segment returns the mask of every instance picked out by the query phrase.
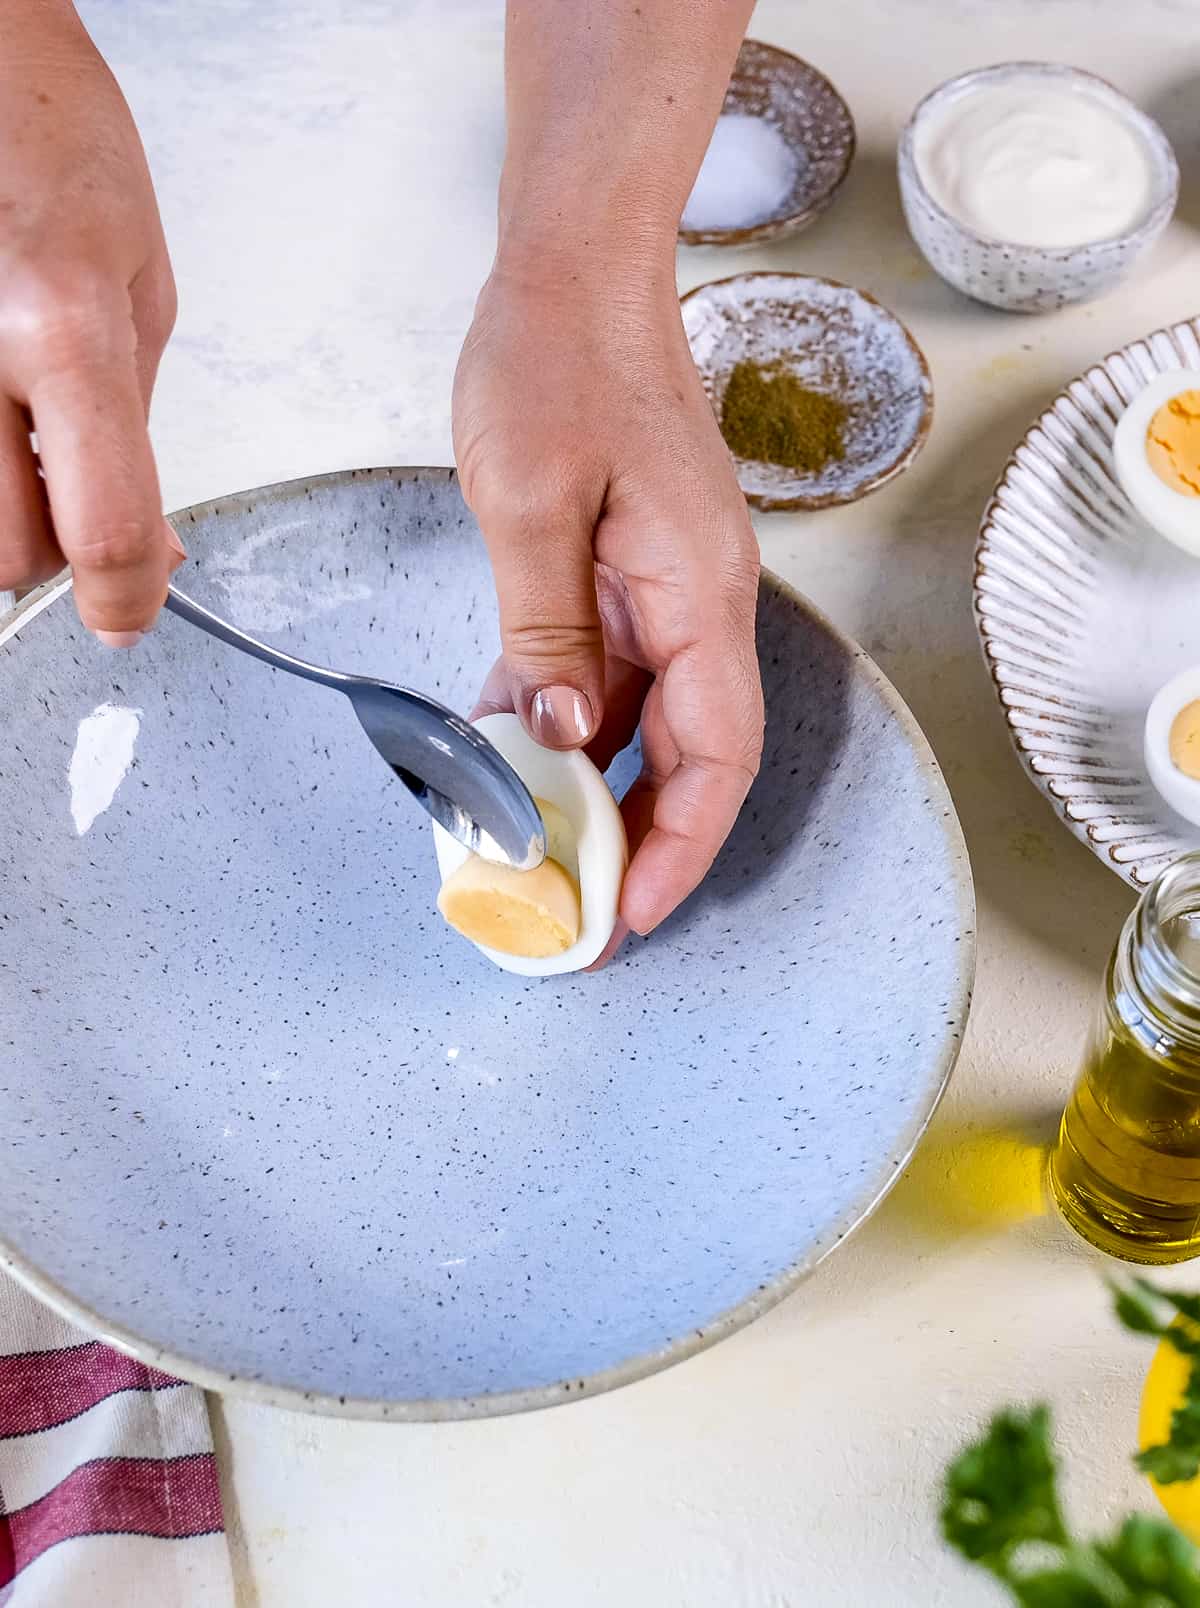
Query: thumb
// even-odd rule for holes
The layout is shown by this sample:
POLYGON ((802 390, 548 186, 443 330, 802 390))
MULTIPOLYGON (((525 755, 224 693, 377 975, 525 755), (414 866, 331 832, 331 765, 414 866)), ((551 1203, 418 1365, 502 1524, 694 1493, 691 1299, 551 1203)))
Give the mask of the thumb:
POLYGON ((492 563, 499 605, 502 646, 514 707, 530 735, 543 746, 556 750, 582 747, 597 733, 603 718, 604 660, 603 630, 597 602, 592 542, 595 520, 582 508, 558 504, 541 515, 490 508, 478 511, 492 563))

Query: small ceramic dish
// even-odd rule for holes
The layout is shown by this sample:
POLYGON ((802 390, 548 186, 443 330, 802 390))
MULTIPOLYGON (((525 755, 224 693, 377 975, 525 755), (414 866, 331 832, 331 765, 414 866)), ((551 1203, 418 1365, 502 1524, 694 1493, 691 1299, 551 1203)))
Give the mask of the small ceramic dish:
POLYGON ((1099 296, 1113 288, 1157 239, 1174 213, 1179 187, 1178 167, 1172 147, 1159 125, 1104 79, 1070 66, 1037 62, 1010 62, 968 72, 939 86, 917 104, 899 143, 898 168, 902 204, 910 232, 928 262, 943 279, 972 298, 1008 311, 1042 312, 1099 296), (1124 233, 1078 246, 1059 248, 1036 247, 986 237, 947 212, 930 193, 921 176, 916 151, 920 130, 927 119, 944 110, 949 101, 969 95, 981 86, 1026 78, 1078 88, 1114 108, 1144 141, 1152 173, 1152 198, 1140 221, 1124 233))
POLYGON ((1147 711, 1169 682, 1200 660, 1200 563, 1153 532, 1130 503, 1117 478, 1113 458, 1114 431, 1127 408, 1160 374, 1200 368, 1200 319, 1154 333, 1109 356, 1071 384, 1036 421, 1014 451, 984 514, 976 555, 974 606, 983 648, 1018 755, 1035 785, 1049 798, 1072 831, 1129 884, 1145 888, 1168 863, 1200 845, 1200 829, 1167 803, 1152 780, 1146 760, 1147 711))
POLYGON ((1200 826, 1200 781, 1188 775, 1174 764, 1171 757, 1171 734, 1175 720, 1183 710, 1200 699, 1200 665, 1194 665, 1175 676, 1159 690, 1152 701, 1146 718, 1144 734, 1144 754, 1148 774, 1159 795, 1176 812, 1194 826, 1200 826))
POLYGON ((932 382, 925 358, 905 326, 869 294, 830 280, 800 274, 750 273, 702 285, 681 298, 684 324, 699 372, 718 418, 730 373, 741 360, 790 372, 809 388, 842 400, 850 411, 844 434, 845 456, 813 474, 766 463, 735 459, 740 486, 751 504, 762 509, 818 509, 855 501, 890 481, 912 463, 928 436, 932 419, 932 382))
MULTIPOLYGON (((0 624, 0 813, 8 865, 0 933, 0 1264, 61 1312, 169 1372, 275 1404, 364 1418, 446 1420, 569 1403, 667 1367, 741 1328, 782 1298, 864 1217, 898 1175, 942 1093, 965 1026, 974 952, 971 877, 947 788, 913 718, 873 663, 783 584, 764 576, 757 622, 768 708, 764 764, 733 835, 703 886, 680 912, 598 975, 529 980, 498 969, 439 919, 434 839, 421 810, 374 756, 343 699, 267 669, 169 615, 132 654, 106 652, 83 633, 66 581, 47 586, 0 624)), ((180 583, 225 618, 310 660, 383 675, 469 709, 497 649, 497 613, 487 554, 451 470, 399 469, 342 473, 223 499, 176 516, 192 555, 180 583)), ((608 773, 620 794, 641 768, 634 747, 608 773)))
POLYGON ((855 126, 848 106, 828 79, 807 62, 779 48, 748 39, 742 45, 721 113, 765 118, 774 125, 798 161, 792 188, 771 215, 744 227, 679 228, 679 240, 685 245, 739 245, 766 241, 803 230, 828 207, 847 176, 856 149, 855 126))

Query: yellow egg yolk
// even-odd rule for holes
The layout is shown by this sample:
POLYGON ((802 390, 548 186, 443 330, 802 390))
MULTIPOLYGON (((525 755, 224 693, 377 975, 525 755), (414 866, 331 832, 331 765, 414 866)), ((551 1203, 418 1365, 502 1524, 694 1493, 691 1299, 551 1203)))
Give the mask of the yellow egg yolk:
MULTIPOLYGON (((472 942, 504 954, 539 960, 562 954, 579 940, 582 919, 580 891, 577 882, 558 860, 549 856, 533 871, 520 871, 471 856, 442 883, 437 907, 448 924, 472 942)), ((569 824, 561 811, 541 799, 535 800, 542 815, 549 848, 567 856, 569 824)))
POLYGON ((1190 389, 1173 396, 1157 410, 1148 427, 1145 446, 1147 460, 1157 476, 1173 491, 1191 497, 1200 496, 1200 390, 1190 389))
POLYGON ((1185 775, 1193 779, 1200 780, 1200 700, 1193 700, 1182 708, 1173 719, 1169 734, 1169 753, 1172 764, 1185 775))

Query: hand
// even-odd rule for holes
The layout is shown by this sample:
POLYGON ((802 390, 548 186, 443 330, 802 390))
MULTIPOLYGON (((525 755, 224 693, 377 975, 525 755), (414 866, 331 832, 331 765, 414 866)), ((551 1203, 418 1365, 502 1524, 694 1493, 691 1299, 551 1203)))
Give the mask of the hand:
POLYGON ((622 806, 633 852, 612 951, 627 929, 647 934, 699 885, 734 822, 760 762, 764 710, 754 640, 759 564, 757 545, 733 468, 685 342, 674 283, 671 255, 658 277, 496 269, 484 289, 459 364, 454 397, 455 445, 464 493, 479 521, 492 559, 499 602, 503 655, 483 691, 481 709, 515 709, 535 739, 554 749, 585 746, 602 767, 631 740, 640 717, 644 770, 622 806))
POLYGON ((158 364, 173 323, 176 294, 144 153, 123 96, 70 7, 61 0, 0 0, 0 590, 31 586, 72 565, 77 606, 83 623, 113 646, 129 646, 153 623, 183 549, 164 519, 146 414, 158 364))

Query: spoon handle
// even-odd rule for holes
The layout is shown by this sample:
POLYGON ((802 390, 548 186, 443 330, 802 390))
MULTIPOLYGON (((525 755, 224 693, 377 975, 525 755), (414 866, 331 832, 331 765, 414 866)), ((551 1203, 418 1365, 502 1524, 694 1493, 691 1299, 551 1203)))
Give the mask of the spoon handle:
POLYGON ((267 645, 240 631, 172 586, 168 590, 165 607, 179 617, 225 643, 277 668, 338 691, 346 691, 350 678, 295 658, 267 645))

